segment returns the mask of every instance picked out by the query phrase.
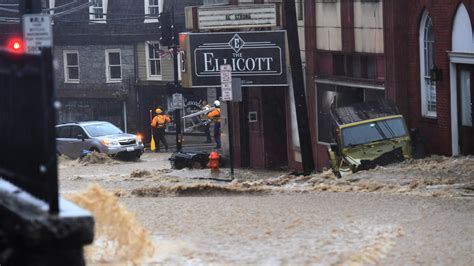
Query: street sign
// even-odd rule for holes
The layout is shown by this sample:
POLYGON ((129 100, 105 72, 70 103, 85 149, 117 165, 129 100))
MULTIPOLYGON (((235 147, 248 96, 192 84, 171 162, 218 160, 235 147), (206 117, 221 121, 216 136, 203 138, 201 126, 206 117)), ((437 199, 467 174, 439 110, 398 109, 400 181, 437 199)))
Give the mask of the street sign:
POLYGON ((223 83, 222 86, 222 100, 225 101, 232 101, 233 97, 232 92, 232 83, 223 83))
POLYGON ((178 93, 174 93, 172 96, 172 105, 173 109, 180 109, 184 108, 183 94, 178 93))
POLYGON ((221 83, 231 83, 232 81, 232 69, 231 65, 221 65, 220 67, 220 71, 221 83))
POLYGON ((52 47, 52 34, 51 19, 49 15, 35 14, 24 14, 23 17, 23 37, 25 45, 25 52, 31 54, 40 54, 41 52, 40 48, 45 47, 52 47))
POLYGON ((232 92, 232 69, 231 65, 221 65, 220 68, 221 85, 222 93, 222 99, 225 101, 232 101, 233 97, 232 92))

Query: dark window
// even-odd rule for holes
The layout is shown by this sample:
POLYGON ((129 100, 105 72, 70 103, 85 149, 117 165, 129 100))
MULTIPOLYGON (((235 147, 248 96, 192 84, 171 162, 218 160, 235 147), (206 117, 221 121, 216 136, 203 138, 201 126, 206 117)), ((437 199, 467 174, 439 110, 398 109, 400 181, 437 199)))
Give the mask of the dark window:
POLYGON ((119 81, 122 79, 121 58, 120 51, 108 51, 107 54, 108 74, 108 81, 119 81))
POLYGON ((333 71, 334 75, 367 79, 372 79, 376 78, 376 59, 375 55, 369 55, 347 54, 333 54, 333 71))
POLYGON ((341 54, 333 54, 333 72, 335 75, 342 76, 346 75, 345 66, 345 56, 341 54))
POLYGON ((65 52, 65 72, 66 70, 65 76, 65 80, 66 82, 70 81, 74 81, 78 82, 79 80, 79 71, 78 52, 65 52))
POLYGON ((56 132, 57 138, 70 138, 71 134, 70 133, 71 127, 69 126, 62 126, 57 128, 56 127, 56 132))
POLYGON ((84 131, 83 131, 81 127, 77 126, 72 126, 71 133, 72 138, 76 138, 80 135, 83 135, 81 136, 86 137, 86 135, 84 131))

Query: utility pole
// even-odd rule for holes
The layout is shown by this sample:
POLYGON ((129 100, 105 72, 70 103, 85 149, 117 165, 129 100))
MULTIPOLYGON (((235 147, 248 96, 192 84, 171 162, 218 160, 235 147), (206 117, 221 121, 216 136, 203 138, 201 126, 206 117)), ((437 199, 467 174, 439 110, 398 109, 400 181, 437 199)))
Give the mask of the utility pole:
MULTIPOLYGON (((172 51, 173 55, 174 77, 174 85, 176 93, 181 93, 181 89, 179 81, 178 72, 179 71, 178 66, 178 49, 179 45, 177 35, 175 24, 174 2, 172 8, 171 25, 171 29, 172 51)), ((175 119, 176 123, 176 147, 177 152, 181 152, 182 148, 182 144, 181 123, 181 110, 177 107, 174 112, 175 119)))
POLYGON ((311 137, 309 129, 308 117, 305 92, 301 58, 299 44, 298 28, 296 15, 295 0, 285 0, 284 3, 288 44, 291 49, 289 49, 290 62, 292 77, 293 89, 298 129, 302 159, 303 171, 305 175, 307 175, 314 171, 314 165, 312 149, 311 137))
MULTIPOLYGON (((173 64, 174 72, 174 84, 173 93, 181 93, 181 91, 178 74, 178 48, 179 46, 175 24, 174 4, 173 2, 171 14, 167 12, 160 13, 158 17, 159 23, 160 35, 161 33, 160 41, 160 45, 165 46, 172 49, 173 64)), ((179 108, 175 108, 174 113, 174 119, 176 127, 175 131, 176 143, 176 151, 179 152, 182 150, 181 118, 181 111, 179 108)))

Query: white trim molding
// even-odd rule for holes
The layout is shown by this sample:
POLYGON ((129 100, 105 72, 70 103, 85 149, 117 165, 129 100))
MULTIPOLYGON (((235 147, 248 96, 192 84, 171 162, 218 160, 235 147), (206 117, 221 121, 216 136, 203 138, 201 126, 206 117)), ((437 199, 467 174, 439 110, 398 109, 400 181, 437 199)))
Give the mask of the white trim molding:
POLYGON ((106 82, 109 83, 118 83, 122 82, 123 76, 123 71, 121 55, 121 49, 106 49, 105 51, 106 71, 106 82), (111 66, 109 63, 109 54, 111 53, 117 53, 119 54, 120 64, 118 65, 112 65, 112 67, 116 67, 119 66, 120 68, 120 78, 111 78, 110 68, 111 66))
POLYGON ((80 71, 79 56, 79 52, 76 50, 63 50, 63 58, 64 78, 64 83, 80 83, 80 71), (77 67, 78 77, 77 79, 71 79, 69 76, 69 71, 68 71, 70 67, 77 67), (77 65, 70 65, 68 61, 67 56, 69 54, 75 54, 77 57, 77 65))
POLYGON ((450 92, 451 114, 451 125, 452 147, 452 155, 455 156, 460 154, 459 138, 458 103, 458 98, 457 91, 458 93, 457 82, 457 71, 456 64, 467 64, 474 65, 474 53, 459 53, 447 51, 450 62, 450 92))
POLYGON ((146 64, 147 80, 162 80, 162 70, 163 72, 162 64, 162 60, 161 56, 158 57, 160 70, 159 73, 161 74, 157 75, 153 75, 151 74, 150 50, 149 45, 154 45, 158 46, 158 50, 160 46, 158 42, 145 42, 145 54, 146 64))
POLYGON ((437 115, 436 108, 434 111, 429 109, 430 103, 429 98, 431 98, 431 103, 433 102, 432 95, 432 87, 434 87, 434 104, 437 105, 436 94, 436 82, 431 81, 430 70, 425 69, 430 66, 435 64, 434 59, 434 45, 435 41, 433 35, 433 40, 427 40, 429 34, 428 27, 431 27, 432 33, 430 34, 434 34, 432 22, 431 18, 427 10, 425 10, 422 17, 419 28, 419 51, 420 77, 421 109, 421 113, 423 117, 432 118, 436 119, 437 115), (431 56, 433 58, 427 58, 427 54, 431 56))

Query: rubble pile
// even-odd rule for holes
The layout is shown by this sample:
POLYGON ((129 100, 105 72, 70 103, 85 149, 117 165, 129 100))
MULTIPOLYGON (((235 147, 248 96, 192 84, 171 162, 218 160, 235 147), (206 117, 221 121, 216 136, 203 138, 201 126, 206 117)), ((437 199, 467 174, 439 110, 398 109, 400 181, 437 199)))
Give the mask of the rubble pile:
POLYGON ((95 152, 90 153, 83 157, 79 159, 80 164, 86 166, 92 164, 116 164, 118 163, 106 154, 102 153, 100 153, 93 151, 95 152))

